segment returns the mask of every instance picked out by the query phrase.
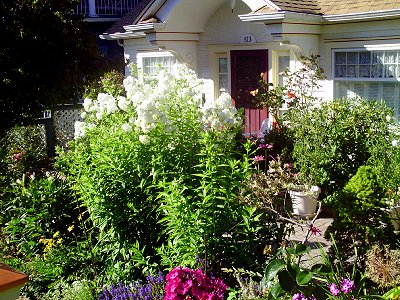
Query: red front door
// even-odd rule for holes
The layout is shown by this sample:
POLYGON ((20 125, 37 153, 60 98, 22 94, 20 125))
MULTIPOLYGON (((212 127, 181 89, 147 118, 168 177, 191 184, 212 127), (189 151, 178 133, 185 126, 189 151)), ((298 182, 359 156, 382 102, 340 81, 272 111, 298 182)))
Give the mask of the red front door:
POLYGON ((254 50, 236 51, 231 51, 231 87, 232 89, 231 94, 237 108, 244 108, 244 122, 245 128, 244 133, 253 133, 259 131, 262 123, 268 116, 268 111, 257 107, 254 102, 254 98, 249 92, 257 89, 259 84, 260 74, 264 72, 264 80, 267 80, 268 68, 268 50, 254 50))

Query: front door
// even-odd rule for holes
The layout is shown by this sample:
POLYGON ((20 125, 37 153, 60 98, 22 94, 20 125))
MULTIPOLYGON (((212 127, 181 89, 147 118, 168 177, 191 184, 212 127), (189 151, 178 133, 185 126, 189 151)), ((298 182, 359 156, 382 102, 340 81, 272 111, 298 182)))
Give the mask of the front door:
POLYGON ((244 122, 245 128, 244 133, 254 133, 259 131, 262 123, 268 116, 268 111, 255 106, 254 98, 249 92, 258 88, 261 73, 264 73, 264 80, 267 80, 268 68, 267 64, 268 60, 268 54, 267 50, 253 50, 237 51, 231 51, 231 88, 232 88, 231 92, 236 108, 244 108, 244 122))

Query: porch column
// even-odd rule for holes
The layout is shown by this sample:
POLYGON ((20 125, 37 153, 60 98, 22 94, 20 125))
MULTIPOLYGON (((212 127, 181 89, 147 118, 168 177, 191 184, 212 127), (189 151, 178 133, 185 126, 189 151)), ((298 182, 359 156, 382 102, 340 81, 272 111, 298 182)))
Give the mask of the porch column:
POLYGON ((97 17, 96 9, 96 5, 95 0, 88 0, 89 9, 88 12, 88 16, 91 17, 97 17))

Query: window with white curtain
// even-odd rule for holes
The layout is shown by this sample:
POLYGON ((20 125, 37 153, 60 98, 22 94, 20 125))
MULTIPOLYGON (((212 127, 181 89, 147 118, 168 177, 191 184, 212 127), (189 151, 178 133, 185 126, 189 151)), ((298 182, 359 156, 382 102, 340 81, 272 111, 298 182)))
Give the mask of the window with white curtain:
POLYGON ((394 110, 396 117, 398 117, 400 112, 400 54, 400 50, 352 50, 336 50, 333 52, 334 98, 350 98, 359 97, 370 100, 375 100, 385 102, 387 106, 394 110))
POLYGON ((138 67, 142 70, 144 79, 146 81, 151 81, 155 79, 161 67, 168 72, 172 72, 173 65, 177 63, 176 59, 171 53, 167 52, 148 52, 146 53, 138 53, 137 58, 138 56, 138 67))

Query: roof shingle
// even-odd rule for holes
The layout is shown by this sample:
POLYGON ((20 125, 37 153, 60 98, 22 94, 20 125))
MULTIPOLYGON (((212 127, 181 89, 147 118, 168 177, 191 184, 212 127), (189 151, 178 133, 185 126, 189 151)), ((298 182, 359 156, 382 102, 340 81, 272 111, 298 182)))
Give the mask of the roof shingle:
POLYGON ((105 34, 123 33, 126 31, 123 27, 128 25, 132 25, 134 20, 139 16, 142 11, 152 0, 142 0, 137 4, 139 5, 135 6, 133 10, 132 10, 115 23, 108 29, 106 30, 105 34))

